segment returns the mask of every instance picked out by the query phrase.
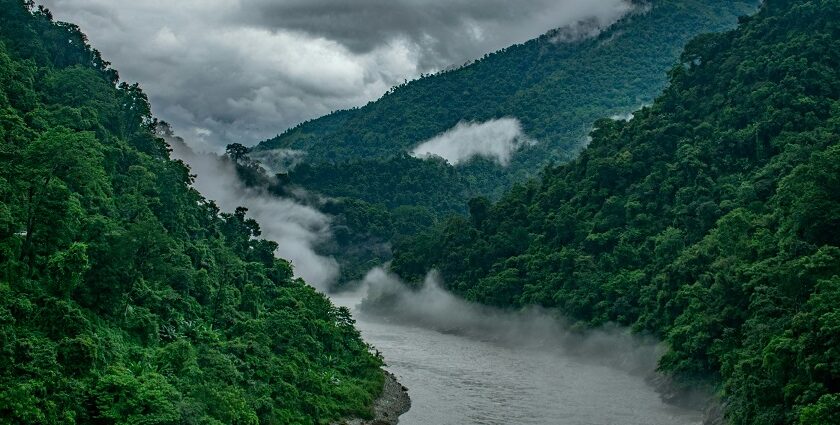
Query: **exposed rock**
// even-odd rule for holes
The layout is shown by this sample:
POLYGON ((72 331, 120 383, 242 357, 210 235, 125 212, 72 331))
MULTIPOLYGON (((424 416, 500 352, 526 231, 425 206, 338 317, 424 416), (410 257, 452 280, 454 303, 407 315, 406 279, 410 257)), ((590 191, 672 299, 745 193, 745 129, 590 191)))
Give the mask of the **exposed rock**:
POLYGON ((726 405, 717 400, 713 400, 704 411, 703 425, 728 425, 728 422, 725 416, 726 410, 726 405))
POLYGON ((389 372, 385 371, 385 379, 383 387, 383 391, 379 398, 373 404, 374 418, 370 420, 357 419, 349 419, 338 422, 332 425, 396 425, 399 421, 399 416, 407 412, 411 406, 411 401, 406 388, 398 382, 395 376, 389 372))
POLYGON ((655 388, 664 402, 682 408, 695 410, 703 412, 703 425, 728 425, 725 415, 726 407, 719 398, 714 395, 713 388, 709 386, 699 387, 678 382, 672 377, 657 372, 646 378, 647 382, 655 388))

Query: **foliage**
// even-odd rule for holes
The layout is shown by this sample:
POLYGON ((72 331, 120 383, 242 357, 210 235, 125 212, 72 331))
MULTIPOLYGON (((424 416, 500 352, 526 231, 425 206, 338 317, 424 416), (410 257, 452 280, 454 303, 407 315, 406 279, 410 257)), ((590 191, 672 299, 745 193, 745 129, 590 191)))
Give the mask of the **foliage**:
POLYGON ((699 36, 687 46, 664 94, 630 121, 598 120, 590 146, 572 164, 546 168, 537 179, 516 186, 494 205, 481 200, 470 203, 470 218, 456 217, 397 246, 392 267, 404 277, 418 279, 430 268, 439 268, 450 289, 470 299, 505 307, 537 304, 556 309, 591 325, 615 322, 657 335, 671 346, 659 365, 663 370, 685 379, 718 381, 733 424, 836 424, 840 389, 840 325, 837 306, 840 301, 840 76, 840 3, 833 0, 767 0, 758 15, 742 19, 737 31, 699 36))
POLYGON ((333 306, 325 297, 292 276, 290 264, 274 257, 275 243, 258 240, 259 226, 241 209, 227 215, 190 188, 191 176, 185 164, 170 160, 167 145, 154 133, 157 123, 139 86, 122 83, 74 25, 53 22, 48 11, 19 0, 0 0, 0 188, 0 418, 7 423, 183 424, 254 424, 327 423, 348 415, 366 416, 382 384, 381 362, 362 341, 347 310, 333 306))

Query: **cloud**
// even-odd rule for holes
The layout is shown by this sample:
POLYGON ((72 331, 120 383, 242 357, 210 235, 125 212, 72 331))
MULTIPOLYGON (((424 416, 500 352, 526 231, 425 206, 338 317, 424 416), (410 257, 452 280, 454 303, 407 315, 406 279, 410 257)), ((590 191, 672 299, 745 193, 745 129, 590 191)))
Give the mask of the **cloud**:
POLYGON ((637 113, 650 105, 646 104, 642 104, 632 111, 624 113, 620 113, 612 115, 610 119, 618 121, 632 121, 637 113))
POLYGON ((614 21, 631 9, 631 2, 620 0, 604 0, 596 2, 589 0, 529 0, 514 2, 505 0, 358 0, 351 2, 339 0, 253 0, 240 16, 243 22, 256 22, 268 28, 288 28, 339 41, 353 51, 362 53, 371 51, 384 42, 401 39, 417 47, 421 53, 420 61, 423 67, 444 67, 536 37, 550 30, 583 22, 595 22, 603 26, 614 21))
POLYGON ((610 119, 617 121, 632 121, 635 116, 635 112, 627 112, 629 113, 621 114, 616 114, 611 116, 610 119))
POLYGON ((238 207, 242 206, 248 209, 247 216, 254 219, 259 223, 262 233, 260 237, 278 243, 276 255, 291 262, 297 277, 303 278, 306 282, 325 292, 339 275, 339 266, 335 259, 322 256, 316 252, 315 247, 331 238, 329 218, 321 212, 290 199, 273 196, 262 191, 245 187, 239 178, 233 164, 213 154, 194 153, 183 140, 163 130, 164 137, 173 149, 173 157, 181 160, 190 166, 192 174, 197 175, 193 186, 206 198, 215 202, 225 212, 232 212, 238 207))
POLYGON ((523 132, 519 120, 512 118, 503 118, 480 123, 461 122, 451 129, 442 134, 422 143, 412 150, 412 156, 421 157, 437 156, 443 158, 453 165, 468 161, 476 157, 483 157, 492 159, 504 166, 509 165, 512 155, 521 147, 537 143, 526 137, 523 132))
POLYGON ((511 44, 524 41, 554 28, 595 20, 606 25, 631 10, 628 0, 526 0, 514 2, 499 0, 267 0, 139 0, 135 1, 91 0, 39 0, 59 19, 77 23, 126 81, 139 81, 150 98, 156 115, 169 123, 200 150, 219 151, 227 143, 238 142, 249 145, 274 135, 298 123, 340 109, 361 105, 384 94, 390 87, 420 75, 465 62, 511 44))

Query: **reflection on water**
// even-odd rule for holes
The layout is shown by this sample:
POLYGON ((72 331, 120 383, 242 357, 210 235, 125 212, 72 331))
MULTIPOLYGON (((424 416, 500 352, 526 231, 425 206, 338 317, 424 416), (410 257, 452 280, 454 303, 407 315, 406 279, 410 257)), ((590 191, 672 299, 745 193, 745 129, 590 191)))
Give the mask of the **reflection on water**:
MULTIPOLYGON (((649 425, 679 425, 698 424, 702 421, 700 412, 683 410, 663 403, 656 392, 639 376, 579 358, 571 357, 560 347, 525 348, 430 330, 363 313, 355 309, 354 314, 364 338, 382 352, 388 367, 409 390, 412 401, 412 409, 402 417, 400 423, 408 425, 488 424, 649 425)), ((355 307, 357 297, 338 297, 333 300, 340 305, 355 307)))

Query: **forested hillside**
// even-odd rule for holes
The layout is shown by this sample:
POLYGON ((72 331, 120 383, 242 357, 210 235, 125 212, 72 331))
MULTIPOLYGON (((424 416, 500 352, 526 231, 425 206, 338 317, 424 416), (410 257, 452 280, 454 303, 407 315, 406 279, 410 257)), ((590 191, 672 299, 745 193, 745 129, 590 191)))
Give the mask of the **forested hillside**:
POLYGON ((360 338, 347 309, 335 307, 323 296, 294 277, 289 263, 274 257, 275 243, 258 239, 260 228, 242 209, 227 215, 189 186, 193 178, 185 164, 170 160, 167 144, 155 134, 156 124, 146 97, 137 85, 125 85, 74 25, 54 22, 49 13, 28 1, 0 0, 0 297, 0 422, 28 424, 80 423, 111 424, 324 424, 348 415, 366 416, 382 384, 381 362, 360 338))
POLYGON ((392 268, 406 278, 419 279, 432 267, 440 270, 448 288, 470 299, 498 306, 543 305, 592 325, 614 322, 662 337, 671 348, 661 361, 661 369, 687 380, 710 380, 718 384, 733 424, 840 424, 840 127, 840 3, 835 0, 767 0, 758 15, 743 19, 737 31, 699 36, 688 44, 678 65, 670 73, 670 85, 659 98, 630 121, 598 120, 591 145, 572 164, 544 169, 539 178, 514 188, 495 205, 482 198, 471 201, 469 218, 454 218, 436 229, 400 245, 392 268))
POLYGON ((283 176, 284 185, 297 186, 334 199, 325 209, 335 217, 336 242, 322 248, 324 253, 336 257, 342 266, 341 283, 362 278, 371 267, 391 260, 391 245, 425 225, 453 213, 466 213, 468 199, 478 196, 496 199, 515 183, 534 175, 545 163, 569 161, 578 152, 592 123, 600 117, 631 111, 651 101, 666 83, 667 72, 690 37, 704 31, 717 31, 734 26, 737 16, 755 11, 756 1, 681 0, 637 1, 635 11, 594 38, 579 38, 567 30, 551 32, 540 38, 496 52, 468 66, 424 78, 396 87, 382 98, 359 109, 341 111, 301 125, 254 148, 255 157, 270 155, 270 149, 292 149, 305 151, 302 163, 283 176), (475 158, 454 167, 439 159, 421 160, 407 154, 414 146, 464 121, 484 121, 505 116, 519 117, 526 134, 539 142, 517 154, 506 168, 487 158, 475 158), (418 218, 417 224, 406 226, 406 218, 418 218))
POLYGON ((666 72, 672 65, 686 42, 697 33, 731 28, 738 16, 754 12, 757 2, 752 0, 654 0, 636 2, 636 10, 595 38, 582 38, 561 30, 489 55, 467 66, 421 79, 396 87, 380 99, 361 108, 337 112, 300 125, 258 146, 260 150, 280 148, 304 150, 309 163, 351 159, 386 158, 406 152, 418 144, 451 128, 461 121, 484 121, 509 115, 521 120, 524 132, 539 143, 516 157, 507 172, 532 174, 535 166, 554 160, 567 160, 576 153, 592 123, 598 118, 631 111, 651 101, 666 83, 666 72))

